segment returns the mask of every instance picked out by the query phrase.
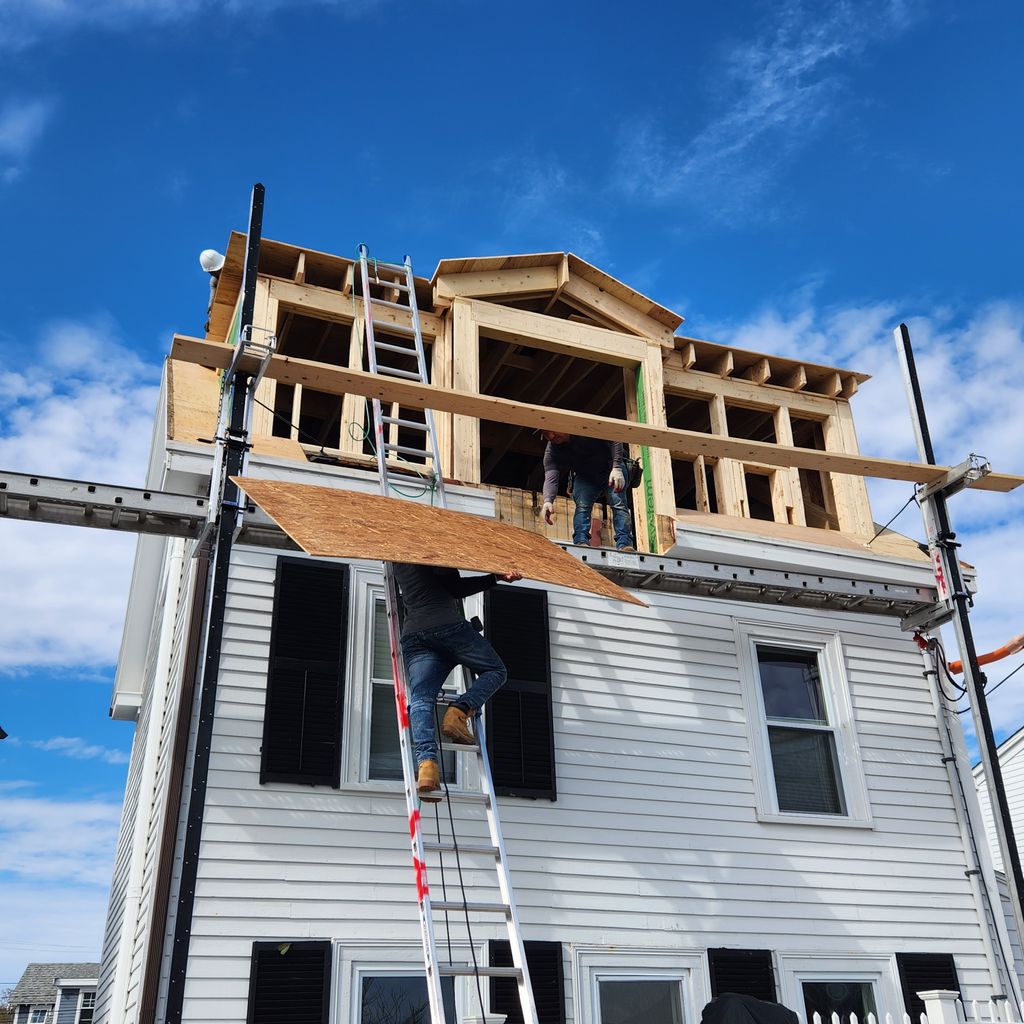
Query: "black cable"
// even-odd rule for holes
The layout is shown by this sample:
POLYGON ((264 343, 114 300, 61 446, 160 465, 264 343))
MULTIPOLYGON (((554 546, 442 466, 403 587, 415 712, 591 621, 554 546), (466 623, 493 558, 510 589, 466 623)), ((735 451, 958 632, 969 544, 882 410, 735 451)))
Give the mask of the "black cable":
POLYGON ((869 545, 895 521, 912 502, 916 501, 916 490, 895 515, 883 526, 879 529, 867 543, 869 545))
POLYGON ((300 435, 310 439, 310 443, 318 445, 322 454, 325 452, 325 447, 322 441, 305 431, 286 417, 264 403, 254 397, 253 402, 271 413, 274 417, 294 430, 300 435))
MULTIPOLYGON (((1015 668, 998 682, 992 686, 985 689, 985 696, 989 695, 1024 667, 1024 661, 1015 668)), ((957 713, 961 714, 965 713, 970 708, 965 708, 957 713)))

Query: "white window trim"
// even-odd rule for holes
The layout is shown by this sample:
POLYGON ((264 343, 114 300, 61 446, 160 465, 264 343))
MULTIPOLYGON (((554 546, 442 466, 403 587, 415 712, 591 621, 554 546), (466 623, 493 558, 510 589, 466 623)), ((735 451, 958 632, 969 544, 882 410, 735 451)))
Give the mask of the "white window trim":
MULTIPOLYGON (((382 940, 377 942, 349 943, 336 942, 334 949, 334 980, 329 1019, 330 1024, 346 1024, 360 1021, 362 978, 367 975, 411 976, 425 974, 422 944, 382 940)), ((457 977, 454 982, 455 992, 456 1021, 460 1022, 467 1018, 479 1018, 479 999, 476 988, 471 979, 457 977)), ((467 942, 452 942, 453 962, 472 963, 471 948, 467 942)), ((487 940, 474 943, 478 963, 487 964, 487 940)), ((489 1012, 489 984, 483 983, 484 998, 489 1012)))
POLYGON ((895 1020, 903 1016, 901 991, 896 981, 897 970, 894 956, 853 953, 813 954, 778 953, 781 1003, 797 1011, 801 1021, 806 1021, 802 986, 803 982, 870 982, 873 986, 878 1020, 884 1020, 889 1013, 895 1020))
MULTIPOLYGON (((350 574, 349 638, 346 671, 347 680, 343 732, 343 766, 342 789, 386 793, 403 794, 402 780, 369 779, 371 691, 373 616, 374 601, 384 596, 383 574, 380 570, 353 564, 350 574)), ((451 788, 457 791, 479 790, 475 760, 471 757, 457 756, 457 783, 451 788)), ((466 615, 481 614, 476 605, 483 605, 480 597, 466 599, 466 615)))
POLYGON ((871 828, 873 823, 848 683, 844 669, 845 661, 839 636, 835 632, 763 621, 733 619, 753 761, 757 819, 764 822, 871 828), (822 689, 830 724, 836 739, 836 753, 847 812, 841 815, 807 812, 779 811, 766 715, 756 653, 757 643, 768 646, 815 651, 818 655, 822 689))
POLYGON ((656 947, 652 948, 573 945, 573 976, 574 1020, 598 1022, 598 987, 599 980, 678 980, 682 983, 684 1024, 695 1024, 700 1020, 701 1010, 711 999, 703 952, 656 947))

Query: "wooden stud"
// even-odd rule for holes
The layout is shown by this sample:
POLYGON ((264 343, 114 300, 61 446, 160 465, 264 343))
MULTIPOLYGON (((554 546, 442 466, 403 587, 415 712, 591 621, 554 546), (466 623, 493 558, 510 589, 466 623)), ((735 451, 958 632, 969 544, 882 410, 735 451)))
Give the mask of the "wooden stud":
MULTIPOLYGON (((453 303, 453 386, 456 391, 475 393, 479 391, 479 331, 473 317, 472 300, 456 299, 453 303)), ((455 415, 453 422, 453 474, 456 479, 469 483, 480 483, 480 430, 479 419, 469 415, 455 415)))
MULTIPOLYGON (((841 376, 838 372, 830 373, 814 390, 828 397, 833 399, 840 395, 843 389, 843 384, 841 376)), ((853 380, 856 385, 855 378, 849 378, 853 380)))
POLYGON ((748 367, 738 375, 744 379, 750 381, 756 385, 761 385, 765 383, 771 375, 771 366, 768 358, 762 358, 748 367))
POLYGON ((293 279, 295 283, 301 285, 305 283, 306 267, 306 255, 304 251, 299 251, 296 268, 293 279))
POLYGON ((683 347, 668 355, 664 361, 666 368, 674 362, 681 370, 688 371, 696 364, 696 354, 695 347, 692 342, 688 342, 683 347))
MULTIPOLYGON (((273 435, 274 416, 273 412, 276 395, 276 382, 265 378, 260 384, 255 397, 257 402, 253 408, 251 426, 252 438, 269 437, 273 435)), ((256 332, 257 340, 264 340, 277 331, 277 301, 271 297, 270 283, 267 278, 258 276, 257 280, 253 319, 254 326, 264 330, 256 332)))
MULTIPOLYGON (((431 374, 430 378, 434 385, 449 388, 453 387, 453 317, 447 314, 442 321, 442 329, 435 338, 431 350, 431 374)), ((453 417, 449 411, 434 410, 435 435, 441 462, 440 472, 442 476, 452 473, 453 457, 452 453, 453 417)))
POLYGON ((355 263, 346 265, 343 277, 341 290, 341 294, 346 297, 351 295, 354 289, 355 273, 355 263))
MULTIPOLYGON (((656 344, 649 344, 643 367, 647 420, 649 424, 663 427, 667 426, 663 372, 662 349, 656 344)), ((660 448, 649 448, 648 464, 643 472, 650 474, 655 515, 675 515, 675 503, 671 455, 667 450, 660 448)))
MULTIPOLYGON (((364 451, 363 434, 368 427, 366 400, 362 395, 347 393, 343 396, 342 409, 342 421, 339 447, 341 451, 360 456, 364 451)), ((362 368, 365 343, 365 323, 361 318, 353 322, 351 327, 348 360, 349 368, 358 370, 362 368)))
POLYGON ((839 393, 839 397, 843 399, 848 400, 855 394, 858 388, 858 381, 853 375, 843 378, 842 383, 842 387, 839 393))
MULTIPOLYGON (((720 458, 714 468, 714 473, 719 512, 727 515, 744 516, 747 497, 742 465, 731 458, 720 458)), ((724 396, 716 395, 711 400, 709 410, 713 435, 728 437, 728 424, 724 396)))
MULTIPOLYGON (((438 387, 285 356, 273 356, 266 375, 285 383, 299 383, 329 394, 354 393, 390 401, 395 400, 411 407, 447 410, 464 417, 547 429, 668 449, 677 457, 691 459, 698 455, 787 467, 791 466, 870 477, 926 483, 943 478, 953 467, 829 451, 824 452, 667 427, 661 427, 488 396, 465 390, 438 387)), ((170 358, 222 370, 231 364, 232 348, 225 344, 175 334, 170 358)), ((978 490, 1005 492, 1024 484, 1023 477, 994 471, 971 485, 978 490)), ((478 365, 472 345, 463 344, 472 360, 474 372, 478 365)), ((456 322, 455 353, 457 376, 460 347, 456 322)))
MULTIPOLYGON (((785 474, 787 478, 787 484, 788 503, 790 510, 790 516, 783 521, 787 521, 794 525, 806 526, 806 514, 798 469, 791 467, 779 472, 785 474)), ((776 441, 780 445, 792 447, 794 443, 789 408, 781 407, 774 411, 773 417, 776 441)))
MULTIPOLYGON (((847 520, 853 533, 871 536, 875 528, 866 483, 862 476, 855 475, 846 475, 847 520)), ((839 402, 832 427, 833 439, 837 449, 847 453, 859 454, 859 447, 852 410, 848 403, 839 402)))

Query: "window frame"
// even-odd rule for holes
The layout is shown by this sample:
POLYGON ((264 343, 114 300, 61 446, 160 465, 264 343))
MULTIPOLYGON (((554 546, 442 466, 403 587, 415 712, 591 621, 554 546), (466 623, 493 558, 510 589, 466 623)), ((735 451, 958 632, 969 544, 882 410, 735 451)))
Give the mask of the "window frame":
POLYGON ((701 1010, 711 999, 704 952, 662 947, 638 948, 579 945, 573 947, 573 1020, 598 1022, 600 1005, 599 984, 601 980, 643 981, 676 980, 681 984, 684 1024, 697 1024, 701 1018, 701 1010))
MULTIPOLYGON (((425 975, 422 946, 419 942, 381 940, 361 942, 335 941, 331 975, 337 982, 332 994, 330 1021, 334 1024, 341 1021, 359 1022, 361 1009, 362 979, 367 976, 416 976, 425 975)), ((473 978, 455 977, 454 981, 456 1020, 454 1024, 479 1015, 479 1005, 475 984, 470 984, 473 978)), ((472 962, 471 947, 467 941, 452 942, 454 962, 472 962)), ((487 939, 473 942, 478 964, 487 964, 487 939)), ((490 1001, 488 993, 485 998, 490 1013, 490 1001)), ((484 992, 489 993, 489 986, 484 985, 484 992)))
POLYGON ((96 995, 96 991, 83 989, 79 993, 75 1016, 75 1024, 81 1024, 82 1012, 86 1009, 92 1009, 93 1015, 90 1019, 89 1024, 94 1020, 95 1015, 96 995), (85 1004, 86 998, 92 996, 92 1004, 87 1008, 85 1004))
POLYGON ((815 824, 830 826, 872 828, 873 824, 866 782, 840 636, 837 632, 803 626, 781 625, 776 621, 734 619, 742 687, 752 754, 757 820, 768 823, 815 824), (829 721, 828 727, 835 738, 836 762, 846 806, 845 813, 783 811, 779 807, 769 735, 769 723, 765 708, 757 655, 757 646, 816 653, 823 697, 829 721))
MULTIPOLYGON (((343 786, 354 788, 401 794, 405 787, 402 779, 370 779, 371 720, 373 705, 373 636, 375 603, 385 597, 385 585, 382 570, 353 564, 350 574, 350 636, 358 641, 349 643, 347 677, 350 682, 343 733, 343 786)), ((459 792, 479 789, 475 758, 456 753, 456 777, 450 788, 459 792)), ((465 599, 467 615, 479 614, 473 604, 480 604, 480 598, 476 595, 465 599)))
POLYGON ((780 1002, 792 1008, 797 1007, 801 1020, 805 1018, 803 982, 848 982, 872 984, 876 1007, 876 1020, 884 1020, 887 1014, 902 1017, 902 995, 897 980, 894 955, 877 955, 853 953, 816 954, 778 953, 780 1002))

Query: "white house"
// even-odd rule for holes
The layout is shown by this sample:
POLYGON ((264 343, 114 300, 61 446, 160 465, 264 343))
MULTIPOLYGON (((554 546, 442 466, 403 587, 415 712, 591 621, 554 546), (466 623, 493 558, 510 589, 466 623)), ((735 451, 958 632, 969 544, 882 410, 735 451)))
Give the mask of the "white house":
POLYGON ((95 963, 30 963, 10 994, 9 1004, 14 1010, 13 1024, 92 1024, 95 1004, 97 983, 100 965, 95 963))
MULTIPOLYGON (((543 1022, 695 1024, 708 998, 730 990, 778 1000, 801 1012, 919 1012, 918 991, 953 987, 978 1000, 1015 993, 990 856, 975 858, 968 825, 981 826, 961 739, 900 618, 935 599, 928 563, 915 544, 889 532, 868 545, 874 526, 860 478, 728 459, 684 458, 644 451, 646 485, 636 492, 639 554, 575 551, 643 596, 647 609, 530 583, 496 589, 472 607, 510 668, 510 681, 488 711, 500 808, 539 1009, 543 1022)), ((111 713, 137 722, 107 924, 95 1018, 103 1024, 152 1021, 367 1024, 413 1020, 425 990, 399 766, 379 563, 314 560, 257 531, 239 536, 233 555, 195 886, 179 884, 193 779, 207 568, 185 539, 141 537, 111 713), (187 950, 175 921, 191 920, 187 950)), ((435 384, 745 439, 852 453, 857 448, 849 400, 864 376, 677 336, 681 318, 573 256, 560 254, 445 261, 418 288, 435 384)), ((250 475, 370 491, 378 487, 363 437, 364 401, 264 381, 250 475)), ((256 323, 277 335, 283 354, 361 367, 360 303, 350 261, 278 243, 263 244, 256 323)), ((558 535, 567 522, 563 503, 555 532, 537 524, 538 442, 526 430, 439 415, 454 507, 558 535)), ((217 375, 180 361, 167 362, 147 487, 201 495, 209 489, 217 375)), ((451 920, 453 951, 499 964, 508 951, 494 922, 473 914, 470 926, 451 920)), ((212 309, 208 338, 224 340, 238 296, 242 238, 234 235, 212 309)), ((450 981, 452 1022, 481 1014, 473 981, 450 981)), ((482 840, 483 820, 472 802, 452 800, 460 840, 482 840)), ((518 1020, 515 1001, 500 981, 482 988, 487 1009, 518 1020)), ((461 868, 469 898, 486 899, 485 874, 468 853, 461 868)), ((479 785, 469 762, 451 766, 455 790, 471 794, 479 785)), ((458 889, 456 866, 446 863, 443 880, 458 889)), ((443 874, 431 863, 432 892, 443 874)))

